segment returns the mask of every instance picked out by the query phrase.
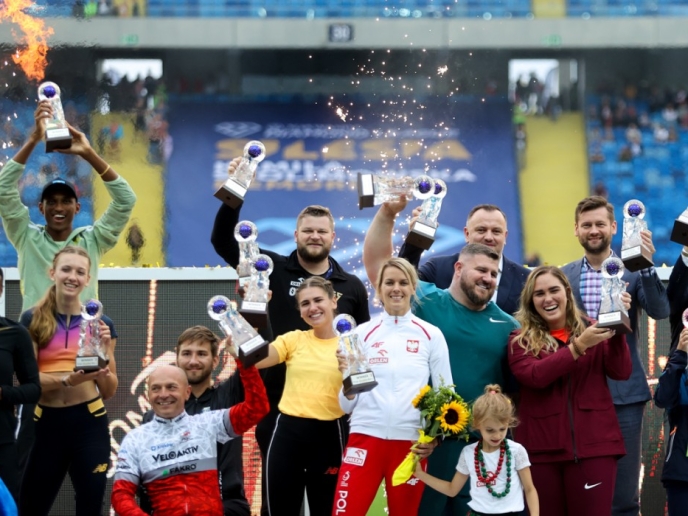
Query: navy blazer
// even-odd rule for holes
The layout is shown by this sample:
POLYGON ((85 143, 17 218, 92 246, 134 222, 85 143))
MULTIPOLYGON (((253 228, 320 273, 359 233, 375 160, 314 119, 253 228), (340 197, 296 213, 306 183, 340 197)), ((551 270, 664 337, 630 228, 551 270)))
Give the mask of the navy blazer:
POLYGON ((681 256, 679 256, 670 276, 667 288, 667 295, 669 300, 670 306, 671 346, 671 353, 676 348, 681 332, 684 328, 682 320, 683 311, 688 308, 688 270, 681 256))
MULTIPOLYGON (((441 289, 447 289, 451 283, 454 273, 454 266, 458 259, 459 253, 446 256, 434 256, 421 266, 418 266, 422 252, 422 249, 410 245, 404 244, 399 252, 399 257, 405 258, 417 268, 420 279, 434 284, 441 289)), ((512 315, 519 309, 520 296, 530 271, 505 257, 503 257, 503 268, 497 292, 496 304, 505 312, 512 315)))
MULTIPOLYGON (((616 381, 608 378, 608 383, 615 405, 625 405, 634 403, 645 402, 651 399, 651 394, 647 381, 646 373, 640 361, 638 331, 638 320, 643 308, 648 315, 656 320, 667 318, 669 314, 669 302, 665 287, 653 268, 650 276, 644 276, 638 272, 631 272, 625 270, 622 280, 628 284, 627 291, 631 294, 632 300, 629 315, 631 325, 633 332, 626 335, 633 367, 630 379, 625 381, 616 381)), ((560 268, 567 277, 571 285, 574 297, 579 308, 587 315, 580 293, 580 285, 583 260, 582 258, 560 268)))

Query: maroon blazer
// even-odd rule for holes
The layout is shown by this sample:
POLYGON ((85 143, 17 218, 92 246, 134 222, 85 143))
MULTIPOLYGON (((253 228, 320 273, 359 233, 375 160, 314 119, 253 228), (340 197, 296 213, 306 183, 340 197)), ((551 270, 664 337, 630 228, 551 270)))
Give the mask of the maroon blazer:
POLYGON ((627 380, 630 376, 632 368, 630 355, 624 334, 619 334, 587 350, 585 355, 575 361, 566 343, 558 341, 559 349, 553 352, 542 351, 537 358, 525 353, 524 349, 513 340, 520 330, 516 330, 510 335, 508 357, 510 368, 520 385, 519 418, 520 422, 514 432, 515 440, 525 447, 532 463, 553 462, 603 456, 621 456, 626 453, 612 399, 607 383, 607 376, 615 380, 627 380))

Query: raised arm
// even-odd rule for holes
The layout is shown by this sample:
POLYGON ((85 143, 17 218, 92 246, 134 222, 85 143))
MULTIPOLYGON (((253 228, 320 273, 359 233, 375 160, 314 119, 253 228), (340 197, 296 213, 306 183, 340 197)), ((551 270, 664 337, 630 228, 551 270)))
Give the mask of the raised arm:
MULTIPOLYGON (((670 308, 666 290, 663 283, 659 278, 654 268, 649 268, 640 270, 639 277, 640 281, 636 285, 635 291, 631 293, 634 302, 637 302, 640 306, 652 318, 659 320, 669 317, 670 312, 670 308)), ((649 231, 641 231, 641 238, 644 245, 650 249, 654 254, 654 247, 652 243, 651 234, 649 231)))
POLYGON ((233 430, 239 435, 241 435, 261 421, 269 412, 270 408, 266 390, 257 368, 253 366, 246 368, 242 365, 240 360, 237 360, 237 366, 244 389, 244 401, 233 406, 229 410, 229 417, 233 430))
POLYGON ((15 248, 20 248, 28 226, 30 222, 29 210, 21 201, 18 185, 19 180, 23 173, 25 165, 37 145, 44 138, 46 121, 51 116, 52 110, 48 101, 42 101, 38 105, 34 115, 35 124, 29 136, 24 144, 12 159, 6 163, 0 172, 0 216, 8 238, 15 248))
POLYGON ((383 262, 393 256, 393 247, 392 236, 396 217, 406 206, 407 202, 405 199, 395 203, 385 203, 381 205, 373 220, 366 234, 363 251, 363 261, 369 281, 372 285, 376 285, 379 270, 383 262))

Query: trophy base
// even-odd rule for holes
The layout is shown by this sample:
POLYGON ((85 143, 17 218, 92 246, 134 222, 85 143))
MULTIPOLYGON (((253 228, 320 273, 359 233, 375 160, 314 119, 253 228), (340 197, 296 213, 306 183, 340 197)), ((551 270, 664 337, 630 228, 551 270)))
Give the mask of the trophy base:
POLYGON ((437 228, 422 222, 416 221, 412 228, 410 230, 406 237, 405 242, 410 245, 426 250, 430 249, 430 248, 434 242, 437 228))
POLYGON ((214 196, 230 207, 236 209, 242 205, 244 201, 244 197, 246 193, 247 189, 243 187, 230 178, 215 192, 214 196))
POLYGON ((259 334, 258 336, 239 346, 238 356, 244 366, 247 367, 251 366, 267 357, 269 350, 269 343, 264 340, 259 334))
POLYGON ((374 207, 374 191, 373 174, 361 174, 360 171, 357 175, 357 185, 359 202, 358 205, 360 211, 364 208, 374 207))
POLYGON ((378 383, 375 379, 374 373, 371 371, 361 373, 353 373, 343 380, 343 391, 344 395, 354 395, 363 392, 371 391, 378 383))
POLYGON ((681 245, 688 246, 688 217, 681 216, 675 220, 670 238, 671 241, 681 244, 681 245))
POLYGON ((618 332, 627 334, 632 332, 629 316, 621 311, 616 311, 602 314, 598 314, 598 321, 596 326, 602 328, 607 328, 612 329, 618 332))
POLYGON ((251 302, 243 301, 239 310, 239 312, 253 328, 264 328, 268 326, 267 303, 257 302, 251 302))
POLYGON ((85 373, 95 372, 108 366, 109 360, 104 359, 98 355, 93 356, 78 356, 76 357, 74 370, 75 372, 82 371, 85 373))
POLYGON ((621 250, 621 258, 624 264, 625 268, 631 272, 634 272, 653 266, 654 264, 650 250, 641 244, 633 247, 621 250))
POLYGON ((68 128, 60 128, 58 129, 47 129, 45 135, 46 153, 50 153, 57 149, 70 149, 73 140, 68 128))

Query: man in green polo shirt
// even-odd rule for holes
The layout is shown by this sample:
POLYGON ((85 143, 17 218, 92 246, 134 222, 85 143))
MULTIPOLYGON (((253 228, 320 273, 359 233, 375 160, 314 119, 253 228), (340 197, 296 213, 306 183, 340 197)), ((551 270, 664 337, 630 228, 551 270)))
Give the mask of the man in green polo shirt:
MULTIPOLYGON (((413 311, 419 317, 440 328, 448 344, 452 371, 457 393, 470 403, 482 393, 486 384, 495 383, 505 386, 507 370, 507 344, 509 333, 518 327, 518 323, 491 301, 495 289, 498 273, 499 255, 484 244, 468 244, 460 251, 451 284, 447 290, 438 289, 434 284, 420 281, 416 293, 419 299, 414 303, 413 311)), ((406 200, 396 203, 386 203, 381 206, 366 235, 363 253, 363 262, 371 283, 375 285, 380 265, 393 254, 392 234, 395 218, 406 207, 406 200)), ((454 498, 449 498, 432 489, 425 489, 418 516, 463 516, 468 512, 469 484, 454 498)), ((448 481, 453 478, 460 453, 467 442, 447 440, 443 443, 441 449, 431 455, 428 461, 428 473, 448 481)))

